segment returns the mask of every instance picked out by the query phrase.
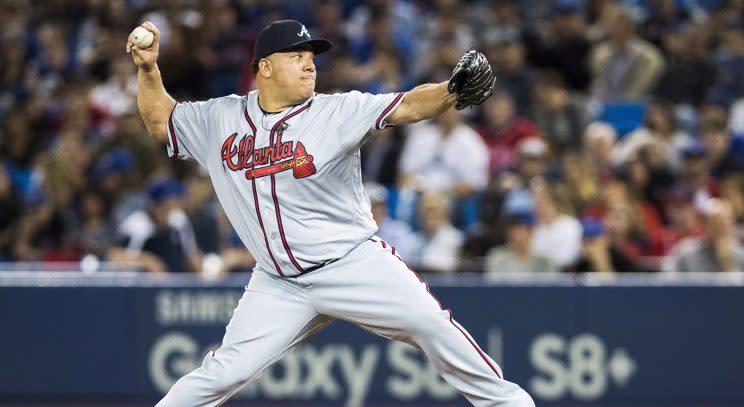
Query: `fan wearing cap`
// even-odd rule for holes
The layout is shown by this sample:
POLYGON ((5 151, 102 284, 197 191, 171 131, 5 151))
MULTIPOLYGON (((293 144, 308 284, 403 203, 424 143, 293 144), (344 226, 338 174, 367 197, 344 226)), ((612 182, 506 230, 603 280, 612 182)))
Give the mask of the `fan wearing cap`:
POLYGON ((738 240, 736 236, 736 225, 732 207, 730 202, 716 198, 706 201, 702 209, 706 226, 706 234, 700 238, 683 240, 677 244, 663 261, 662 266, 662 271, 693 272, 715 272, 744 271, 744 247, 738 240))
POLYGON ((632 261, 613 245, 611 245, 605 232, 603 221, 590 218, 582 219, 581 225, 582 227, 582 243, 581 256, 575 265, 569 269, 578 272, 628 272, 639 271, 639 269, 632 261))
POLYGON ((662 229, 661 238, 662 254, 666 255, 677 243, 685 239, 699 237, 704 234, 705 230, 698 213, 694 205, 695 194, 692 190, 683 186, 677 186, 666 192, 663 196, 664 214, 669 224, 662 229))
POLYGON ((208 354, 200 367, 178 380, 157 406, 219 406, 273 363, 336 319, 351 322, 388 338, 395 338, 423 349, 443 378, 476 406, 535 407, 531 397, 517 385, 505 380, 500 368, 427 290, 426 284, 408 267, 398 251, 376 234, 378 230, 362 180, 359 147, 387 125, 411 123, 434 117, 449 109, 479 103, 490 95, 493 79, 488 61, 474 49, 467 53, 452 82, 459 95, 449 92, 447 82, 420 85, 409 91, 375 95, 355 91, 330 95, 315 93, 317 74, 313 57, 330 49, 330 41, 313 38, 301 22, 285 20, 271 23, 259 32, 255 42, 252 65, 257 77, 257 89, 245 95, 231 95, 200 102, 177 103, 165 92, 157 65, 159 31, 148 21, 141 26, 154 34, 153 46, 143 49, 127 44, 138 69, 138 106, 151 136, 166 143, 170 157, 196 160, 209 175, 223 210, 256 263, 245 294, 235 310, 219 349, 208 354))
POLYGON ((141 253, 149 253, 160 259, 167 266, 167 270, 171 272, 186 272, 190 270, 199 270, 202 259, 196 244, 192 226, 183 209, 184 186, 179 182, 169 179, 155 180, 148 189, 149 203, 147 210, 135 211, 120 224, 117 231, 121 246, 127 250, 130 260, 138 259, 141 253))
POLYGON ((559 269, 545 257, 534 253, 531 248, 532 234, 536 221, 535 214, 530 210, 521 210, 507 211, 506 222, 506 245, 502 247, 495 247, 487 253, 484 266, 485 275, 494 277, 503 272, 519 272, 523 273, 540 272, 555 272, 559 269))
POLYGON ((681 147, 682 165, 680 175, 681 175, 682 185, 693 190, 695 194, 695 205, 701 210, 705 203, 710 199, 719 196, 719 184, 717 180, 711 176, 706 147, 699 139, 693 139, 681 147))

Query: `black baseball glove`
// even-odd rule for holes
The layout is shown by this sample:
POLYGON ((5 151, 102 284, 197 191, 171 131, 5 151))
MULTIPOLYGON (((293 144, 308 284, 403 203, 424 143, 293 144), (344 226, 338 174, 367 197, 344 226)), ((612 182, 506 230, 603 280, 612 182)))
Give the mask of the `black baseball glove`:
POLYGON ((466 52, 455 67, 448 84, 448 91, 457 95, 457 98, 455 106, 457 110, 461 110, 468 106, 480 104, 492 94, 496 79, 495 75, 484 54, 474 49, 472 49, 466 52))

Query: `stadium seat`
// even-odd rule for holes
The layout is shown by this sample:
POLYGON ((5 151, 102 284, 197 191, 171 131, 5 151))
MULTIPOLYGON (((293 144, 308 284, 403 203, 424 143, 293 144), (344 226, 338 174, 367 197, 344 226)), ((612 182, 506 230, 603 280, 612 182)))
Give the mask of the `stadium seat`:
POLYGON ((646 104, 639 102, 613 102, 605 104, 599 116, 598 120, 606 122, 613 126, 621 137, 637 128, 642 123, 645 112, 646 104))

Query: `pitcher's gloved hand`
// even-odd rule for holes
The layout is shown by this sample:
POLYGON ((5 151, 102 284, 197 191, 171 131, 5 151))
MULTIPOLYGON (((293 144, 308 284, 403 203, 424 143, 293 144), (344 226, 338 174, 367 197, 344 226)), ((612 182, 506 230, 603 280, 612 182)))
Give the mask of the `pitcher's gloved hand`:
POLYGON ((492 94, 496 81, 496 77, 484 54, 474 49, 472 49, 465 53, 454 69, 448 85, 448 91, 457 95, 455 106, 457 110, 461 110, 468 106, 480 104, 492 94))

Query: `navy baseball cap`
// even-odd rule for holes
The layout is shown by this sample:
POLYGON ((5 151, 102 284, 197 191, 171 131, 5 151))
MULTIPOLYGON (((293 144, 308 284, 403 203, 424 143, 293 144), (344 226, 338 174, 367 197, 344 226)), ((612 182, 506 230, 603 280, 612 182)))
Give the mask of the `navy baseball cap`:
POLYGON ((316 55, 326 52, 332 47, 332 43, 325 39, 312 39, 306 27, 300 22, 293 20, 281 20, 272 23, 263 28, 259 33, 255 42, 253 55, 252 66, 254 73, 258 68, 258 62, 262 59, 274 53, 286 50, 304 44, 309 44, 316 55))
POLYGON ((183 184, 175 179, 166 178, 154 181, 148 188, 148 194, 151 201, 155 203, 159 203, 168 198, 182 198, 185 194, 185 189, 183 184))
POLYGON ((102 157, 95 167, 95 173, 98 178, 102 179, 112 174, 129 172, 135 167, 135 160, 133 155, 127 148, 115 148, 102 157))
POLYGON ((510 226, 517 225, 523 225, 531 228, 535 225, 536 221, 535 214, 530 210, 521 209, 516 211, 507 212, 506 217, 506 224, 510 226))
POLYGON ((703 158, 706 154, 706 149, 704 144, 700 140, 696 139, 692 139, 685 144, 681 147, 681 153, 684 158, 703 158))

